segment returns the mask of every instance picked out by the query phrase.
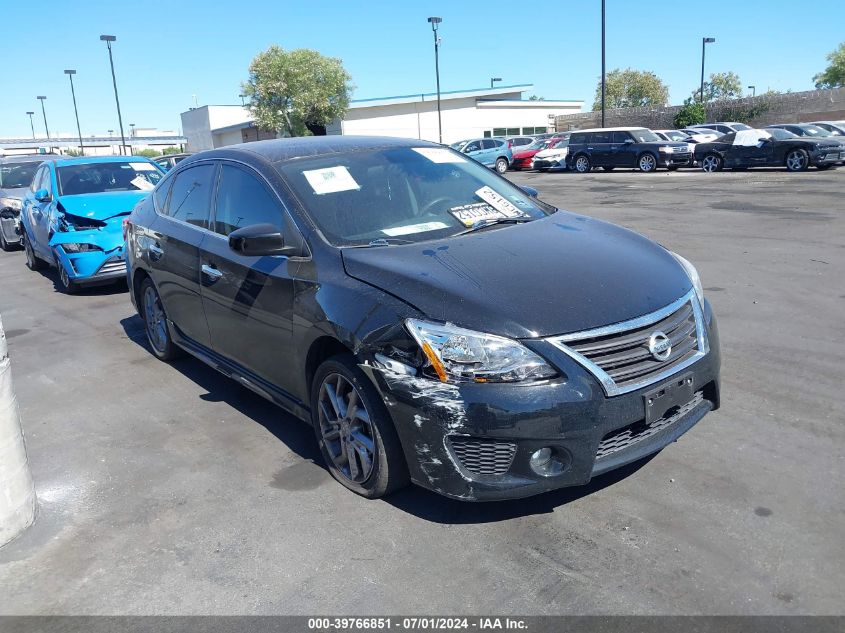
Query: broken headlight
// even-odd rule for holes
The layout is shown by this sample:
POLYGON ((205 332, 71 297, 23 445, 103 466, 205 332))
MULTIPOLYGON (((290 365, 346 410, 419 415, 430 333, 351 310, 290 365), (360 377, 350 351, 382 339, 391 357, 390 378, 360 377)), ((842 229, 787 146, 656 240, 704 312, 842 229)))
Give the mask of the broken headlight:
POLYGON ((60 245, 63 250, 67 253, 80 253, 102 251, 102 249, 96 245, 83 243, 65 243, 60 245))
POLYGON ((411 335, 419 345, 430 365, 428 369, 444 383, 450 380, 465 380, 479 382, 515 382, 553 377, 557 373, 540 357, 515 340, 465 329, 447 324, 438 324, 407 318, 406 325, 411 335))

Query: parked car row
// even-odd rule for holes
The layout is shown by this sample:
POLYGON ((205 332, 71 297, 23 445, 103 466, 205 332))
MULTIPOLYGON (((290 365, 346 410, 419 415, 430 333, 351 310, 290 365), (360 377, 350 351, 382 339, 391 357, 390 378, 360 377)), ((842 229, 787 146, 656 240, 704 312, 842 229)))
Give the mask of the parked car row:
MULTIPOLYGON (((479 163, 496 166, 508 144, 479 145, 471 151, 496 150, 478 163, 459 151, 424 141, 365 137, 314 137, 256 142, 198 153, 179 162, 166 174, 154 162, 134 157, 51 159, 39 163, 24 195, 21 231, 31 269, 46 262, 60 269, 65 290, 96 278, 105 265, 126 278, 130 299, 140 315, 152 355, 168 362, 187 352, 310 424, 329 471, 343 486, 367 498, 381 497, 411 482, 465 501, 515 498, 589 482, 593 477, 662 450, 720 405, 720 355, 717 323, 695 267, 684 258, 626 229, 552 207, 479 163), (537 273, 565 269, 565 277, 537 273)), ((6 172, 9 184, 23 184, 19 166, 6 172)))

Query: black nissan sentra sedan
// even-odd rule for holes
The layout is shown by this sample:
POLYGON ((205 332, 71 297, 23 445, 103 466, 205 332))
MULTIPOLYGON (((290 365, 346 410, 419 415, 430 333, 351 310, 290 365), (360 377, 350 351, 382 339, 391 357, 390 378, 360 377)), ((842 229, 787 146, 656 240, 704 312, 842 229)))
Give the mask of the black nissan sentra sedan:
POLYGON ((314 137, 257 142, 198 153, 177 164, 125 222, 130 295, 144 321, 151 351, 163 361, 188 352, 311 424, 331 474, 348 489, 374 499, 413 482, 451 497, 470 500, 508 499, 589 482, 592 477, 661 450, 719 405, 719 351, 716 321, 692 264, 638 234, 601 221, 557 209, 452 149, 422 141, 363 137, 314 137))

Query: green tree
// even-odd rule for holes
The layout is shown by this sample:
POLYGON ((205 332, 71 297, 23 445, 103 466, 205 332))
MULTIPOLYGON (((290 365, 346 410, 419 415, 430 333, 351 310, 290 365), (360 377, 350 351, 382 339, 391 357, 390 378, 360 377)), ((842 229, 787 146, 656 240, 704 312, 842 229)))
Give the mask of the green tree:
MULTIPOLYGON (((724 99, 734 99, 742 96, 742 84, 738 75, 733 72, 728 72, 724 73, 712 73, 709 78, 704 84, 704 101, 710 101, 724 99)), ((691 97, 694 99, 700 99, 700 88, 693 91, 691 97)))
POLYGON ((162 155, 176 154, 181 152, 180 148, 173 146, 169 146, 162 149, 162 155))
POLYGON ((814 76, 813 80, 817 89, 822 89, 840 87, 845 86, 845 42, 843 42, 833 51, 826 56, 829 63, 828 67, 821 73, 814 76))
POLYGON ((157 157, 161 155, 161 153, 154 149, 144 149, 132 153, 137 156, 141 156, 151 158, 157 157))
MULTIPOLYGON (((609 109, 614 108, 639 107, 646 106, 664 106, 668 101, 668 88, 654 72, 636 70, 628 68, 624 70, 620 69, 615 69, 606 74, 606 100, 605 107, 609 109)), ((596 89, 593 107, 594 111, 601 109, 601 81, 599 80, 596 89)))
POLYGON ((706 121, 706 115, 704 106, 701 102, 697 101, 692 98, 688 98, 672 120, 675 128, 680 129, 688 127, 692 125, 701 124, 706 121))
POLYGON ((249 67, 249 79, 242 84, 242 93, 249 98, 248 108, 260 128, 280 132, 286 132, 291 136, 301 136, 307 134, 325 134, 325 126, 344 116, 348 108, 352 87, 351 78, 344 68, 340 59, 322 56, 319 52, 309 49, 299 49, 288 51, 274 45, 254 58, 249 67))

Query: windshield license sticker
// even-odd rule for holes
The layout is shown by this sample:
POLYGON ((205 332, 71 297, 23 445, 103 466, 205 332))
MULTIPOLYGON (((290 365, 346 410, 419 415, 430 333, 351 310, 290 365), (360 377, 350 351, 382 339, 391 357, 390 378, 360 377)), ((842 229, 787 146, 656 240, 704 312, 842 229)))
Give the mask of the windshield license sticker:
POLYGON ((147 191, 154 189, 154 185, 145 178, 139 175, 130 181, 130 183, 140 190, 147 191))
POLYGON ((434 163, 459 163, 466 162, 467 159, 455 152, 445 148, 419 147, 421 148, 410 148, 414 151, 427 158, 434 163))
POLYGON ((429 222, 390 228, 382 229, 382 232, 387 235, 392 237, 418 233, 448 228, 448 225, 442 222, 436 222, 429 222))
POLYGON ((504 217, 525 217, 526 214, 501 195, 488 186, 484 186, 475 192, 482 199, 501 213, 504 217))
POLYGON ((448 211, 466 227, 471 227, 477 222, 490 219, 500 219, 506 216, 489 204, 485 202, 481 202, 453 207, 448 211))
POLYGON ((152 164, 143 162, 132 162, 128 164, 137 172, 148 171, 155 171, 156 169, 152 164))
POLYGON ((360 187, 344 165, 333 167, 307 171, 303 171, 303 174, 311 186, 315 194, 320 195, 360 189, 360 187))

